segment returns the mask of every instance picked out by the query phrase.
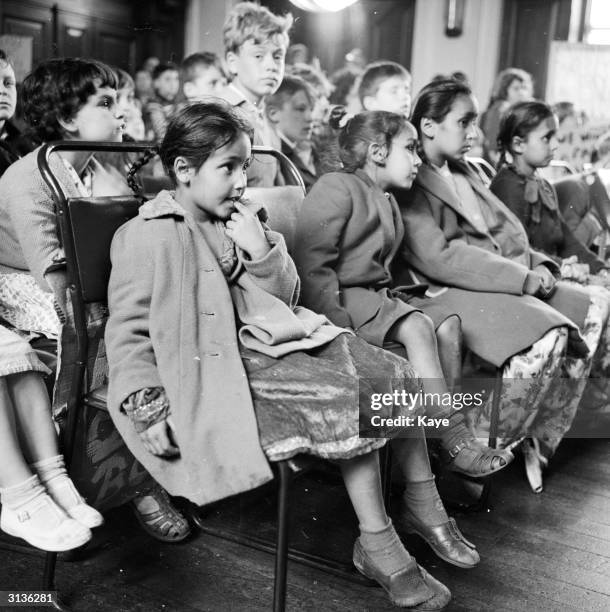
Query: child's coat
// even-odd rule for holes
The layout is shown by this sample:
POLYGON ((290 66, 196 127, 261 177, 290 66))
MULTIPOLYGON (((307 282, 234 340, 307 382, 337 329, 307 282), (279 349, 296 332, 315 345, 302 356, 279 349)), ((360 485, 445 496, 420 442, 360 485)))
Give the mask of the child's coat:
POLYGON ((388 293, 393 287, 391 268, 395 256, 399 251, 404 233, 399 210, 392 196, 385 194, 361 169, 353 173, 337 172, 322 176, 305 199, 299 214, 295 252, 295 256, 302 283, 302 298, 305 305, 328 316, 335 325, 354 328, 369 342, 382 347, 388 329, 394 322, 417 309, 388 293))
MULTIPOLYGON (((543 263, 556 273, 558 266, 549 258, 530 249, 527 234, 517 218, 466 168, 459 164, 454 169, 464 174, 475 192, 483 200, 482 212, 490 229, 487 233, 477 230, 474 222, 468 218, 447 181, 428 165, 421 166, 412 190, 398 194, 405 230, 402 254, 406 262, 419 272, 418 277, 435 289, 450 287, 439 298, 461 316, 466 342, 472 350, 498 366, 511 356, 527 348, 552 328, 565 325, 575 329, 575 323, 582 326, 589 306, 589 298, 582 292, 561 282, 552 298, 545 302, 523 293, 527 273, 537 265, 543 263), (496 331, 493 343, 488 342, 495 326, 496 331)), ((588 352, 577 334, 573 334, 576 351, 588 352)))
POLYGON ((161 192, 155 200, 142 206, 139 216, 121 227, 114 238, 111 253, 113 266, 109 287, 110 317, 105 332, 110 367, 108 406, 115 423, 131 450, 157 481, 173 495, 181 495, 198 504, 205 504, 259 486, 272 477, 261 445, 249 384, 240 354, 234 309, 250 326, 244 344, 266 355, 280 356, 288 352, 308 349, 326 344, 344 331, 325 324, 325 319, 302 309, 293 313, 290 306, 297 302, 298 276, 280 235, 267 231, 273 249, 262 260, 243 263, 248 270, 231 287, 193 217, 178 205, 168 192, 161 192), (151 455, 143 446, 131 422, 121 409, 122 402, 131 394, 146 387, 163 387, 169 398, 180 458, 168 459, 151 455), (267 325, 270 311, 274 319, 267 325), (313 329, 321 327, 319 335, 313 329))

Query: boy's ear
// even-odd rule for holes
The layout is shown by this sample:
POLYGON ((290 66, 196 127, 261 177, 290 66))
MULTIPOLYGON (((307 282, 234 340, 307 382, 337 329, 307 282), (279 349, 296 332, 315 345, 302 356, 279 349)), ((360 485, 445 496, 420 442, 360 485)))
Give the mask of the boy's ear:
POLYGON ((177 157, 174 161, 173 168, 176 181, 182 184, 188 184, 192 178, 193 172, 193 168, 184 157, 177 157))
POLYGON ((435 137, 437 130, 437 123, 429 118, 425 117, 421 119, 420 125, 421 127, 421 132, 427 137, 431 139, 435 137))
POLYGON ((184 96, 188 99, 195 97, 196 97, 196 89, 193 83, 191 82, 184 82, 183 86, 183 90, 184 96))
POLYGON ((375 97, 371 96, 364 96, 362 103, 363 109, 367 111, 371 111, 378 110, 376 101, 375 97))
POLYGON ((225 60, 228 72, 234 77, 237 73, 236 63, 238 59, 237 53, 230 51, 226 53, 225 60))
POLYGON ((369 146, 368 151, 370 158, 375 164, 380 166, 384 166, 388 153, 386 145, 381 145, 377 143, 371 143, 369 146))

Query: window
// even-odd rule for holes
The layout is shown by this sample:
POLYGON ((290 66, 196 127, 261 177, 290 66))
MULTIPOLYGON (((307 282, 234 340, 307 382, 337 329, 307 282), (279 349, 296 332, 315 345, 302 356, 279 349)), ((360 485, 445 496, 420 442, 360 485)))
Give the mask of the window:
POLYGON ((610 3, 606 0, 588 0, 586 7, 583 35, 583 41, 589 44, 610 44, 610 3))

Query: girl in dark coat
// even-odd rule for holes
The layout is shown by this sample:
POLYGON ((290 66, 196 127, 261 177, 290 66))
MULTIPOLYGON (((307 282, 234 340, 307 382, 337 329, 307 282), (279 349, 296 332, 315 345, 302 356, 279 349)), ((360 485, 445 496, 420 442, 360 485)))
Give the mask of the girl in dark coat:
POLYGON ((550 107, 539 100, 515 104, 507 113, 501 122, 498 140, 501 152, 500 169, 491 186, 491 190, 514 212, 524 225, 532 246, 548 255, 560 266, 561 278, 580 284, 589 295, 593 307, 598 310, 596 333, 601 333, 597 354, 591 365, 592 375, 583 397, 582 406, 597 413, 607 410, 610 392, 608 367, 604 366, 610 355, 610 330, 608 326, 608 313, 610 306, 610 293, 607 289, 610 284, 606 263, 585 246, 573 233, 566 223, 559 208, 557 196, 553 186, 537 174, 536 169, 548 166, 557 147, 556 131, 557 121, 550 107))
MULTIPOLYGON (((402 194, 399 202, 405 226, 403 253, 406 262, 415 268, 417 278, 434 285, 434 300, 460 314, 466 344, 472 351, 504 370, 504 377, 521 379, 517 396, 508 402, 503 401, 499 426, 506 445, 525 437, 536 441, 531 443, 543 464, 572 423, 582 392, 581 388, 570 390, 568 402, 559 392, 562 386, 551 382, 566 365, 553 337, 559 334, 565 338, 566 329, 571 330, 571 350, 587 357, 595 351, 599 341, 599 330, 589 335, 592 313, 589 295, 577 287, 557 282, 559 268, 552 259, 531 249, 525 230, 514 214, 488 190, 463 161, 476 134, 477 104, 468 86, 449 80, 430 83, 419 94, 414 107, 412 119, 419 132, 425 161, 411 190, 402 194), (536 387, 533 381, 543 373, 542 382, 548 392, 532 404, 528 389, 536 387), (540 359, 548 363, 540 368, 540 359), (584 343, 579 331, 585 334, 584 343)), ((580 384, 586 360, 580 359, 568 372, 580 384)), ((543 490, 538 473, 529 479, 535 491, 543 490)), ((487 415, 481 414, 475 424, 486 422, 487 415)))

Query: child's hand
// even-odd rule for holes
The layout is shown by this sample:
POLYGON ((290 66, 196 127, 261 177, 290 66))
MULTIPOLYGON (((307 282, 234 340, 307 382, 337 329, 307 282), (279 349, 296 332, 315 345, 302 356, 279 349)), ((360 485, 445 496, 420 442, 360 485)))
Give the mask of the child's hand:
POLYGON ((168 457, 179 456, 180 452, 178 447, 175 443, 175 428, 170 416, 166 419, 155 424, 140 433, 139 435, 142 442, 147 451, 156 456, 168 457))
POLYGON ((544 264, 539 264, 534 268, 533 272, 537 274, 540 278, 541 284, 543 290, 548 293, 552 290, 556 283, 556 279, 553 275, 551 271, 544 264))
POLYGON ((256 214, 239 202, 234 203, 238 211, 232 213, 230 220, 226 222, 226 233, 235 243, 238 246, 245 251, 252 260, 257 260, 262 258, 270 251, 271 247, 268 242, 261 224, 256 214))
POLYGON ((589 266, 588 264, 578 263, 578 260, 576 256, 572 256, 562 260, 561 273, 562 278, 582 283, 586 283, 590 272, 589 266))

